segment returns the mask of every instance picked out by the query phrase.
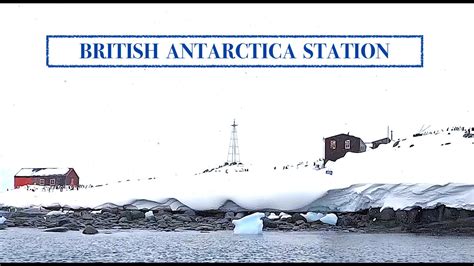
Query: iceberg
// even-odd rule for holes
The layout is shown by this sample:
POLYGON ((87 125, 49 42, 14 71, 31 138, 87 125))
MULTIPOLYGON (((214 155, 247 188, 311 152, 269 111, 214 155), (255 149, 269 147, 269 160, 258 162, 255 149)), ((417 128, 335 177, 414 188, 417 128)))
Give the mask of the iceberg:
POLYGON ((146 218, 154 216, 153 211, 147 211, 145 214, 145 216, 146 218))
POLYGON ((336 225, 338 219, 336 215, 332 213, 330 213, 319 219, 321 222, 332 225, 336 225))
POLYGON ((234 230, 234 234, 261 234, 262 232, 263 226, 263 222, 260 218, 265 217, 265 213, 257 212, 237 220, 233 220, 232 222, 235 226, 234 230))
POLYGON ((324 217, 325 215, 321 214, 323 213, 308 212, 305 214, 301 214, 306 220, 308 222, 312 222, 317 221, 324 217))

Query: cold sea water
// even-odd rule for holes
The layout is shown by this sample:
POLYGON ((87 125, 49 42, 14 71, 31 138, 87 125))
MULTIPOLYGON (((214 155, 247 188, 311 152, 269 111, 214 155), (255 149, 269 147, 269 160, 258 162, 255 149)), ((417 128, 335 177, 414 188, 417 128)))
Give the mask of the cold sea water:
POLYGON ((222 231, 203 233, 194 231, 176 232, 167 232, 136 230, 102 230, 97 235, 85 235, 78 231, 71 231, 59 233, 45 232, 39 229, 27 228, 10 228, 0 231, 0 262, 200 262, 474 262, 474 237, 462 236, 435 236, 404 234, 377 234, 342 232, 272 232, 264 231, 262 235, 234 235, 232 231, 222 231))

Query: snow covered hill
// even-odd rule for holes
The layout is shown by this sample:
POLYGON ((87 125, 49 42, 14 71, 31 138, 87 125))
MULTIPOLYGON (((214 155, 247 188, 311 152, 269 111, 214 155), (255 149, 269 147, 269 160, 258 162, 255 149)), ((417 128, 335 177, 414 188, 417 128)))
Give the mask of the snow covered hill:
POLYGON ((34 192, 22 188, 0 193, 0 205, 20 207, 47 206, 60 206, 74 208, 96 208, 121 206, 150 209, 159 208, 207 210, 271 210, 294 211, 354 211, 371 207, 402 209, 417 206, 427 208, 442 204, 451 207, 474 210, 474 173, 472 165, 474 148, 474 138, 468 138, 463 130, 439 130, 424 135, 404 138, 397 142, 381 145, 376 149, 369 148, 363 153, 350 153, 335 162, 328 162, 325 169, 315 169, 311 163, 292 163, 288 169, 281 167, 266 169, 227 166, 195 175, 135 180, 104 186, 63 192, 57 191, 49 192, 39 189, 34 192))

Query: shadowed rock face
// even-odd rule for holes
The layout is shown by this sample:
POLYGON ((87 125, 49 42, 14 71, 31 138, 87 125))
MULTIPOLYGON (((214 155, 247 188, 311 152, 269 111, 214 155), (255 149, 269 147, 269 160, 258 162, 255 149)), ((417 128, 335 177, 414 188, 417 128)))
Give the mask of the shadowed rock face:
POLYGON ((82 233, 85 234, 90 235, 97 234, 98 232, 98 230, 91 226, 86 226, 82 233))
POLYGON ((415 207, 409 210, 402 210, 384 209, 381 213, 379 208, 368 209, 367 214, 359 213, 338 213, 339 220, 337 224, 344 227, 364 228, 370 230, 374 230, 394 232, 407 232, 420 233, 443 234, 465 234, 474 235, 474 211, 450 208, 443 205, 440 205, 435 208, 429 209, 423 209, 419 207, 415 207))

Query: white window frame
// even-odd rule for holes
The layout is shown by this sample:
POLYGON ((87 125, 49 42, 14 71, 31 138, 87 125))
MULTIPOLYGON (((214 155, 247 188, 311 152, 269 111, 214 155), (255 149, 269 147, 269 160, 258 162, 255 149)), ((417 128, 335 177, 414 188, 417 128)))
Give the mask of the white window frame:
POLYGON ((350 149, 350 140, 345 140, 345 149, 348 150, 350 149))
POLYGON ((337 145, 336 142, 337 144, 336 140, 330 140, 330 149, 335 150, 337 146, 335 145, 337 145))
POLYGON ((39 180, 39 184, 43 186, 45 185, 45 179, 40 178, 42 179, 39 180))
POLYGON ((56 184, 55 183, 55 179, 50 179, 50 186, 55 186, 56 184))

